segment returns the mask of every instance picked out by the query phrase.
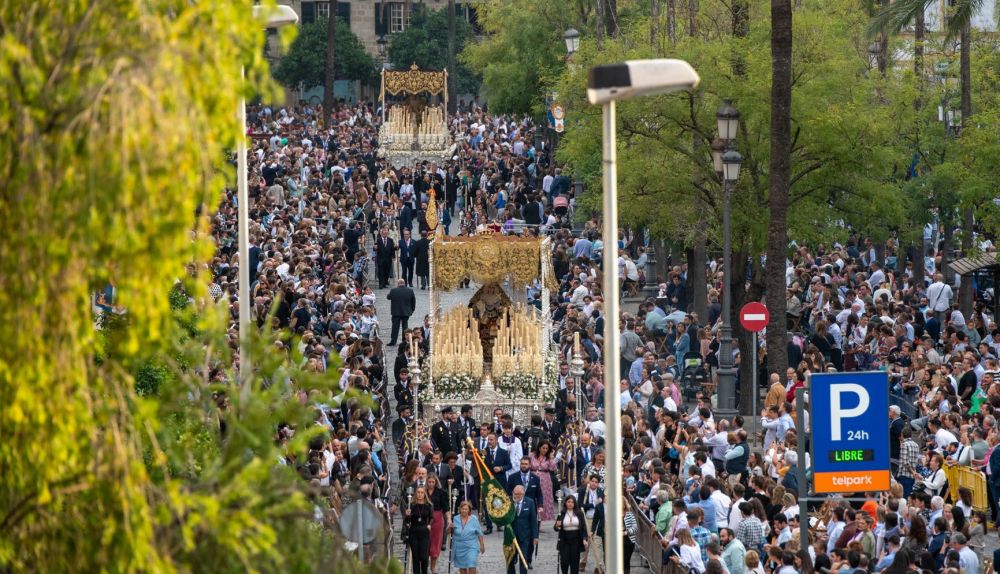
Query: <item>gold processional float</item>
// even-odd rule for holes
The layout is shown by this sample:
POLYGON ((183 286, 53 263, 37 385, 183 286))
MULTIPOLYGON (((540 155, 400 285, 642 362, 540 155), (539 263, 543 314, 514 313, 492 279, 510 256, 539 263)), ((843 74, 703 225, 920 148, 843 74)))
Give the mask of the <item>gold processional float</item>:
POLYGON ((434 420, 435 413, 445 406, 472 405, 476 420, 492 420, 494 408, 500 407, 513 415, 516 424, 527 424, 532 414, 538 413, 553 400, 558 391, 557 353, 551 344, 549 293, 556 285, 550 257, 550 238, 503 235, 493 227, 471 236, 445 236, 437 223, 435 199, 432 193, 428 207, 428 227, 434 231, 430 252, 430 265, 431 353, 420 363, 421 377, 419 404, 423 405, 424 420, 434 420), (467 279, 481 286, 465 305, 446 310, 440 309, 440 293, 458 290, 467 279), (524 293, 529 286, 540 290, 541 309, 511 299, 509 293, 524 293))
POLYGON ((447 70, 436 71, 420 70, 414 63, 409 70, 383 70, 381 76, 382 124, 379 135, 379 155, 395 166, 412 166, 423 161, 441 161, 451 156, 456 147, 447 122, 447 70), (387 94, 394 96, 405 96, 404 100, 390 103, 386 98, 387 94), (436 104, 430 103, 435 98, 441 100, 436 104))

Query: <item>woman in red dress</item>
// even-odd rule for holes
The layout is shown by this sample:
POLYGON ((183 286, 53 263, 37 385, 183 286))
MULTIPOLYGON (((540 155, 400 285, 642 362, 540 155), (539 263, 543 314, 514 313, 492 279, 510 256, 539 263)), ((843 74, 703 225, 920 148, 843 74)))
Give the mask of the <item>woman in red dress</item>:
POLYGON ((430 473, 426 482, 427 498, 434 508, 433 519, 430 530, 430 546, 429 550, 430 560, 430 569, 432 573, 437 573, 436 566, 442 551, 444 529, 446 524, 450 524, 451 520, 448 496, 446 489, 440 487, 439 479, 436 474, 430 473))

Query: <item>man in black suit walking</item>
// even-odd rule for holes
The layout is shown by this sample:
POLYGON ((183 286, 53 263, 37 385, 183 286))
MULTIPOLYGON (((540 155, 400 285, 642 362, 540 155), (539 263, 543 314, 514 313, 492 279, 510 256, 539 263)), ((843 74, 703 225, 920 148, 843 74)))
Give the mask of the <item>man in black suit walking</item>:
MULTIPOLYGON (((537 516, 537 506, 532 499, 526 497, 524 487, 518 486, 513 489, 512 494, 515 513, 515 517, 511 525, 514 535, 526 561, 530 567, 534 552, 534 548, 538 543, 539 532, 537 516)), ((507 570, 507 574, 514 574, 516 566, 520 564, 520 574, 527 574, 527 570, 516 553, 507 570)))
MULTIPOLYGON (((498 483, 506 490, 507 477, 507 473, 512 467, 509 455, 506 450, 499 448, 496 435, 492 433, 488 435, 488 441, 487 448, 483 456, 484 461, 498 483)), ((486 529, 485 533, 489 534, 493 532, 493 527, 488 515, 486 513, 485 518, 486 529)), ((481 485, 481 481, 477 480, 477 484, 481 485)))
POLYGON ((388 235, 388 228, 382 227, 376 240, 375 245, 376 260, 378 281, 380 290, 386 288, 389 283, 389 278, 396 250, 395 242, 388 235))
POLYGON ((397 286, 388 293, 387 298, 391 303, 392 328, 389 346, 396 345, 401 327, 404 332, 408 329, 408 318, 413 314, 416 304, 415 294, 413 290, 406 286, 403 278, 397 281, 397 286))
POLYGON ((539 508, 543 503, 543 498, 540 481, 539 477, 530 471, 530 461, 529 457, 525 456, 520 459, 519 471, 512 474, 508 477, 506 486, 508 493, 512 493, 514 489, 519 486, 524 488, 526 497, 532 499, 539 508))
POLYGON ((408 287, 413 287, 413 277, 416 252, 416 243, 410 238, 410 229, 404 229, 402 237, 399 243, 399 253, 400 263, 402 270, 402 277, 405 281, 408 287))
POLYGON ((431 437, 435 445, 442 455, 452 452, 458 453, 461 448, 462 432, 458 424, 453 420, 454 416, 454 409, 447 405, 441 412, 442 419, 433 425, 431 429, 431 437))

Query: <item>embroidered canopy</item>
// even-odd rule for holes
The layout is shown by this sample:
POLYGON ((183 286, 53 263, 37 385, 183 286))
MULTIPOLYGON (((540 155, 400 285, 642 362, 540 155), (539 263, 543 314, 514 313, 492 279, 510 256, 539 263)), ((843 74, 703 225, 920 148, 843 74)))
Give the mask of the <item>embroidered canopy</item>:
POLYGON ((447 92, 447 71, 432 71, 420 70, 414 63, 408 71, 395 71, 387 70, 383 72, 383 81, 384 91, 393 95, 397 95, 401 93, 412 94, 428 92, 432 95, 443 94, 447 92))

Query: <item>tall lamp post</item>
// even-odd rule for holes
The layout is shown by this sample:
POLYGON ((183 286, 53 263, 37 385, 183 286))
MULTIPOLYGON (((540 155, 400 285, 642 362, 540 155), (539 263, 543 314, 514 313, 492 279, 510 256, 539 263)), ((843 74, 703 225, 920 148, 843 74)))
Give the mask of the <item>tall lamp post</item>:
POLYGON ((615 102, 641 96, 693 89, 701 82, 698 74, 686 61, 672 59, 630 61, 593 67, 590 71, 587 94, 591 104, 603 106, 603 252, 602 256, 603 278, 603 292, 606 308, 604 331, 605 350, 604 371, 607 463, 611 467, 606 478, 606 491, 613 495, 606 497, 605 573, 623 572, 623 518, 622 443, 621 414, 618 396, 620 368, 619 295, 617 260, 617 240, 618 234, 617 209, 615 102))
POLYGON ((729 100, 724 100, 723 106, 717 112, 718 139, 712 145, 713 162, 721 180, 723 193, 723 260, 724 280, 722 298, 722 323, 720 335, 718 381, 718 410, 720 417, 731 418, 737 414, 735 395, 736 370, 733 363, 733 346, 731 320, 733 272, 731 258, 731 192, 733 184, 737 181, 742 160, 741 156, 734 148, 739 122, 740 113, 729 100))
MULTIPOLYGON (((241 132, 237 140, 238 246, 239 267, 238 272, 239 324, 239 349, 240 379, 245 393, 249 392, 251 371, 249 352, 249 335, 251 328, 250 311, 251 305, 250 296, 248 185, 246 103, 245 98, 241 94, 238 105, 238 113, 241 132)), ((279 5, 272 8, 256 5, 252 7, 255 20, 263 23, 266 29, 276 28, 297 23, 298 15, 290 6, 279 5)))

